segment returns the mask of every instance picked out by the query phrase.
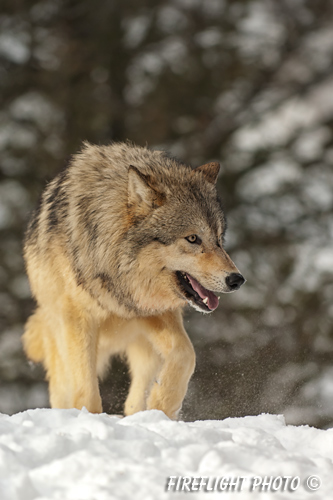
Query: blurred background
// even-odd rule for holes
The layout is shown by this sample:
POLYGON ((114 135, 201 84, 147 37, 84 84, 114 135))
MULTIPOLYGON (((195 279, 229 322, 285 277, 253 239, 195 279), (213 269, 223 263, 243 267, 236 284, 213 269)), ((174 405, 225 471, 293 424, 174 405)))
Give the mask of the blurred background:
MULTIPOLYGON (((184 321, 197 352, 197 366, 183 409, 183 419, 216 419, 268 412, 285 414, 288 423, 326 427, 333 424, 333 48, 333 2, 328 0, 127 0, 60 0, 24 1, 2 0, 0 11, 0 412, 8 413, 49 405, 43 368, 28 363, 23 353, 20 339, 25 321, 33 308, 22 257, 22 239, 29 216, 47 182, 65 165, 71 154, 78 150, 83 140, 102 144, 129 139, 141 145, 164 149, 194 166, 216 159, 223 164, 218 186, 229 221, 226 249, 247 279, 247 283, 238 293, 222 297, 220 308, 209 317, 187 310, 184 321)), ((128 384, 126 364, 115 358, 108 378, 101 386, 105 410, 110 413, 121 412, 128 384)))

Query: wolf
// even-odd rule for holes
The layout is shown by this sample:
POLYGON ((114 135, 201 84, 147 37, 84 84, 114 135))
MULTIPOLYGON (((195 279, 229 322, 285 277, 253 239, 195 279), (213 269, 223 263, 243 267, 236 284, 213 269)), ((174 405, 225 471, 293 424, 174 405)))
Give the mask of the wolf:
POLYGON ((216 189, 216 182, 220 166, 216 161, 193 169, 162 151, 152 150, 127 142, 101 146, 84 143, 80 152, 73 156, 68 166, 48 184, 30 221, 25 237, 24 256, 32 293, 37 303, 36 309, 26 324, 23 340, 25 352, 32 361, 43 363, 49 383, 50 403, 53 408, 85 408, 98 414, 102 409, 98 380, 106 373, 111 355, 124 353, 129 365, 131 383, 124 410, 125 416, 146 409, 160 409, 173 420, 178 417, 195 364, 195 353, 182 322, 182 312, 186 303, 203 313, 209 313, 217 308, 219 300, 215 293, 228 293, 239 289, 245 280, 223 247, 226 221, 216 189))

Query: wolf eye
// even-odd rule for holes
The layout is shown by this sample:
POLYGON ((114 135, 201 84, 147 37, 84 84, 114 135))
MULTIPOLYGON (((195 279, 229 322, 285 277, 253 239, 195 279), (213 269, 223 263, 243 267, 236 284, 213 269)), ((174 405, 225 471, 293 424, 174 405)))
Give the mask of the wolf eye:
POLYGON ((195 234, 191 235, 185 238, 188 241, 192 244, 196 244, 200 245, 202 243, 201 239, 196 235, 195 234))

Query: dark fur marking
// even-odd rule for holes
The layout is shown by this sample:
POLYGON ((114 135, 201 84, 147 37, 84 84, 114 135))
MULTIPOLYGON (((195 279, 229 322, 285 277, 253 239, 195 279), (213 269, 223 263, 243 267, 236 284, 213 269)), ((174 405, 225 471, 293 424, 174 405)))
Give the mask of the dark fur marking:
POLYGON ((42 207, 42 195, 39 199, 38 204, 36 208, 33 212, 29 223, 26 232, 25 239, 26 243, 29 239, 31 242, 36 240, 37 239, 38 231, 39 220, 42 207))
POLYGON ((102 159, 103 158, 104 160, 108 160, 108 158, 106 154, 102 151, 99 151, 99 153, 102 159))
POLYGON ((111 278, 108 274, 104 273, 100 273, 95 277, 98 279, 100 279, 102 287, 103 288, 110 292, 114 289, 113 283, 111 278))
POLYGON ((78 260, 79 250, 77 246, 74 246, 72 251, 71 253, 73 265, 74 275, 75 273, 76 282, 78 286, 82 286, 86 291, 86 283, 84 278, 84 274, 80 269, 78 265, 78 260))
POLYGON ((164 245, 168 244, 160 237, 154 237, 152 241, 156 241, 164 245))
POLYGON ((89 217, 86 222, 86 225, 88 230, 89 240, 88 239, 89 243, 90 246, 94 246, 97 240, 98 236, 98 225, 97 223, 93 223, 93 218, 91 218, 89 217))
POLYGON ((66 193, 63 193, 57 197, 49 208, 48 215, 48 231, 51 231, 58 225, 59 221, 65 217, 65 209, 67 208, 68 204, 67 198, 65 194, 66 193))
POLYGON ((85 283, 82 272, 79 269, 75 268, 74 269, 76 280, 76 282, 78 286, 82 286, 85 290, 85 283))
POLYGON ((67 169, 64 169, 58 176, 55 184, 50 191, 46 197, 45 202, 48 207, 48 213, 47 217, 48 221, 48 231, 53 231, 58 224, 60 219, 65 216, 65 211, 68 205, 67 197, 65 192, 63 189, 63 182, 67 176, 67 169))
POLYGON ((175 241, 176 237, 169 236, 164 230, 158 231, 151 228, 149 232, 147 228, 143 231, 139 228, 136 232, 133 227, 133 231, 129 231, 128 238, 131 244, 131 249, 134 256, 143 248, 147 246, 154 241, 158 241, 160 243, 164 245, 169 245, 175 241))
POLYGON ((77 204, 77 206, 80 218, 80 221, 88 237, 89 246, 93 247, 98 237, 98 229, 99 225, 96 221, 97 217, 97 211, 94 209, 89 209, 92 201, 90 196, 85 196, 81 197, 77 204))
MULTIPOLYGON (((121 303, 126 306, 130 310, 134 311, 139 314, 139 311, 129 295, 126 295, 121 292, 121 290, 116 288, 112 279, 107 273, 98 273, 95 277, 95 279, 99 279, 101 283, 102 288, 108 292, 113 294, 117 299, 121 303)), ((90 292, 93 297, 96 298, 94 294, 90 292)))

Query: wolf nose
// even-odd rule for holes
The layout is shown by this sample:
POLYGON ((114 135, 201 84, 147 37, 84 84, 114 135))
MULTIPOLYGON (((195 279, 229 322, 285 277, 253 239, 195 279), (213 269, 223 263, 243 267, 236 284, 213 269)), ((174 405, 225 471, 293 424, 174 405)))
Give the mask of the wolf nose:
POLYGON ((232 273, 226 278, 226 282, 229 288, 233 291, 238 290, 245 281, 244 277, 241 274, 237 273, 232 273))

